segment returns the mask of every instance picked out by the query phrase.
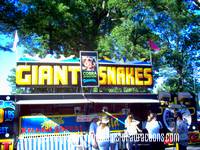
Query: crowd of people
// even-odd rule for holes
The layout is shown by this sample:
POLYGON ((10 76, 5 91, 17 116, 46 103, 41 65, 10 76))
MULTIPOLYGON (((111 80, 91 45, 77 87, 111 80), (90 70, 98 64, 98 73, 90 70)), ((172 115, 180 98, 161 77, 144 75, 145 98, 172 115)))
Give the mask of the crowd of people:
MULTIPOLYGON (((154 141, 149 143, 148 149, 151 150, 157 149, 161 150, 164 149, 164 143, 160 140, 158 140, 162 137, 160 137, 161 130, 163 126, 160 120, 158 122, 156 113, 155 113, 150 112, 148 116, 143 129, 139 128, 140 121, 136 120, 133 114, 128 114, 126 120, 125 118, 124 125, 125 129, 124 133, 129 137, 139 134, 137 133, 144 133, 148 134, 148 137, 149 141, 154 141), (156 138, 154 136, 154 135, 158 135, 156 141, 150 139, 156 138)), ((93 118, 89 128, 90 144, 89 150, 111 150, 113 149, 110 142, 110 135, 109 120, 109 116, 105 116, 99 117, 97 116, 93 118)), ((180 134, 179 135, 179 150, 186 150, 186 149, 188 142, 188 127, 187 122, 183 119, 182 115, 179 111, 178 113, 175 113, 174 118, 175 122, 174 131, 172 132, 180 134)), ((129 141, 129 138, 126 141, 126 149, 129 150, 136 150, 143 149, 138 145, 138 141, 130 140, 129 141)), ((115 149, 113 150, 116 150, 116 146, 115 149)))

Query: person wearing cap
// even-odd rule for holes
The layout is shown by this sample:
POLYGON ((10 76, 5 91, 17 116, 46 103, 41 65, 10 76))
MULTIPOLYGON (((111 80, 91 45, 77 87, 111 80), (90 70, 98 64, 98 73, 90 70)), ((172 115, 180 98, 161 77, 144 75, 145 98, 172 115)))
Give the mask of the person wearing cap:
POLYGON ((99 126, 98 125, 97 130, 96 137, 99 149, 100 150, 109 150, 110 144, 110 130, 108 125, 109 121, 109 120, 108 116, 103 116, 101 120, 101 122, 99 126))
MULTIPOLYGON (((139 129, 138 126, 140 122, 134 119, 133 115, 132 114, 128 114, 127 119, 126 117, 125 124, 126 132, 125 132, 129 137, 132 136, 136 135, 138 132, 142 132, 143 131, 139 129)), ((136 141, 132 140, 134 139, 133 137, 131 141, 130 139, 129 139, 126 145, 127 149, 129 150, 133 150, 133 145, 135 145, 135 150, 138 150, 138 146, 136 141)))
POLYGON ((98 116, 94 116, 92 119, 92 120, 89 127, 89 133, 90 141, 89 150, 97 150, 98 149, 98 145, 96 140, 96 136, 97 126, 98 128, 97 122, 99 118, 98 116))
POLYGON ((179 150, 185 150, 187 149, 188 141, 188 124, 186 120, 184 120, 181 112, 176 112, 178 113, 175 113, 176 124, 176 128, 174 128, 174 132, 177 132, 179 135, 179 143, 178 141, 179 146, 179 150))

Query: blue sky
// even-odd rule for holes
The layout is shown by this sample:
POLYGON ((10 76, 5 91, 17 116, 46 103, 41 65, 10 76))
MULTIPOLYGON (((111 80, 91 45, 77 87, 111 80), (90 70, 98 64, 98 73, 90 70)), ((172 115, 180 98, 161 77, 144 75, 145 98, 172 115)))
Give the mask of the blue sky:
MULTIPOLYGON (((0 51, 0 69, 1 67, 0 72, 0 95, 9 94, 10 94, 11 90, 10 83, 7 81, 8 75, 11 75, 11 69, 15 68, 16 66, 16 53, 12 52, 10 52, 0 51)), ((18 53, 18 57, 22 56, 23 51, 22 47, 18 47, 19 52, 18 53)))
POLYGON ((11 89, 8 82, 7 83, 7 78, 9 74, 10 76, 10 70, 15 67, 16 61, 15 53, 13 52, 8 52, 0 51, 0 69, 1 67, 0 72, 0 86, 1 84, 0 89, 0 95, 5 94, 9 94, 11 90, 11 89))
MULTIPOLYGON (((18 52, 17 57, 15 52, 7 51, 0 51, 0 95, 9 94, 10 94, 11 90, 10 84, 7 80, 8 76, 11 75, 11 69, 15 68, 16 64, 16 58, 21 56, 23 51, 23 48, 19 46, 17 48, 18 52)), ((1 34, 0 35, 0 45, 6 47, 12 48, 13 43, 14 39, 14 33, 12 33, 7 35, 1 34)))

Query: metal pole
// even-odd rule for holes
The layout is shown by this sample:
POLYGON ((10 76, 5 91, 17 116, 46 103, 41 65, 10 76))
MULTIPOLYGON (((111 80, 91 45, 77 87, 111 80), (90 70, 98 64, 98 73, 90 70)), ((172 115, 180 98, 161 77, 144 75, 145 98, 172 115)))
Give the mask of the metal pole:
POLYGON ((150 63, 152 66, 152 52, 150 48, 150 63))
POLYGON ((119 119, 108 112, 107 112, 104 110, 101 111, 103 112, 110 116, 124 125, 125 125, 125 123, 119 119))

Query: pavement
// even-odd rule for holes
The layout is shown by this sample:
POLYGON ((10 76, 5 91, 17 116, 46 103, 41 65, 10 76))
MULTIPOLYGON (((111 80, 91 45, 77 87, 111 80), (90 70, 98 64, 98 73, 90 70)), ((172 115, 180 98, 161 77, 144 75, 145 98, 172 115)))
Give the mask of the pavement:
MULTIPOLYGON (((187 146, 187 150, 200 150, 200 144, 198 145, 196 145, 192 146, 194 145, 190 146, 192 145, 187 146)), ((169 148, 165 148, 165 150, 176 150, 176 147, 167 147, 169 148)))

